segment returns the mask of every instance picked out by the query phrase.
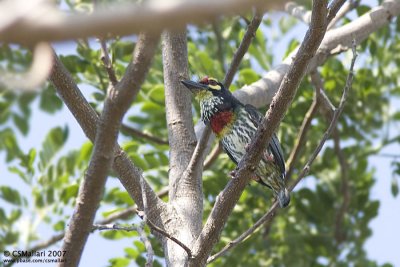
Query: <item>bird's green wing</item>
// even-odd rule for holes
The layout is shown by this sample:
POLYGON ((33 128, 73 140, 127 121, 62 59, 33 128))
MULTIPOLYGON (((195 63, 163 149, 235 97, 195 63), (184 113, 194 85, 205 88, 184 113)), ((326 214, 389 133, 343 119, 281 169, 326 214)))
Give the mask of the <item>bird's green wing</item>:
MULTIPOLYGON (((271 140, 269 144, 268 150, 270 150, 273 155, 276 162, 279 167, 280 170, 283 175, 285 174, 285 162, 282 149, 278 138, 275 133, 274 133, 271 140)), ((261 122, 263 118, 263 115, 253 106, 248 104, 244 106, 246 110, 250 115, 250 118, 254 124, 258 127, 261 122)))

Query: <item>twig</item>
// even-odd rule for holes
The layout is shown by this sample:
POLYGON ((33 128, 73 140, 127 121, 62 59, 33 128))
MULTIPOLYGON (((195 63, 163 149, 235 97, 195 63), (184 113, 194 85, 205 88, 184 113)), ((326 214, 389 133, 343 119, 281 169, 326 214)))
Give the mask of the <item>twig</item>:
POLYGON ((205 131, 203 136, 202 137, 198 142, 194 151, 191 159, 185 172, 190 176, 194 172, 198 162, 200 161, 202 157, 202 153, 207 145, 207 143, 211 133, 211 131, 205 131))
MULTIPOLYGON (((304 118, 297 138, 295 142, 295 146, 290 155, 287 162, 288 168, 286 175, 286 180, 289 181, 292 175, 299 156, 302 148, 305 146, 307 133, 311 125, 311 122, 315 115, 318 109, 319 105, 318 97, 320 93, 320 88, 315 85, 314 92, 314 97, 311 105, 304 118)), ((310 75, 313 76, 313 73, 310 75)))
POLYGON ((340 145, 340 138, 339 133, 337 129, 333 130, 334 149, 336 154, 339 161, 341 172, 341 191, 343 198, 343 202, 338 211, 336 215, 335 226, 335 239, 338 244, 342 243, 345 238, 345 234, 343 232, 343 223, 344 217, 349 208, 351 198, 349 180, 349 165, 347 161, 343 151, 340 145))
POLYGON ((347 97, 352 85, 354 74, 354 65, 357 57, 355 40, 353 40, 353 45, 352 50, 353 56, 350 67, 349 73, 347 77, 345 87, 338 107, 335 111, 333 117, 327 130, 324 134, 322 139, 317 147, 307 162, 305 166, 294 183, 290 186, 290 190, 292 190, 304 176, 308 174, 311 165, 321 150, 327 140, 337 125, 338 119, 342 112, 344 108, 345 103, 347 99, 347 97))
POLYGON ((228 70, 225 76, 223 83, 227 89, 231 84, 234 76, 246 52, 247 52, 250 45, 262 20, 262 14, 260 14, 257 10, 251 22, 248 25, 246 32, 238 48, 233 57, 232 61, 228 70))
POLYGON ((223 46, 224 40, 219 26, 220 22, 220 18, 217 18, 212 24, 212 29, 215 35, 217 44, 217 56, 221 65, 221 68, 224 73, 226 71, 225 60, 225 56, 223 46))
MULTIPOLYGON (((343 110, 350 89, 352 84, 354 74, 353 70, 355 61, 357 56, 355 42, 352 49, 353 56, 346 82, 345 88, 344 88, 340 103, 336 110, 328 128, 324 134, 323 137, 305 165, 302 171, 298 176, 296 180, 293 182, 289 188, 289 191, 293 191, 293 190, 304 176, 308 173, 313 162, 321 150, 327 140, 336 126, 338 121, 338 119, 343 110)), ((254 225, 236 239, 228 243, 222 250, 207 259, 207 264, 213 261, 220 256, 225 255, 227 251, 234 247, 242 241, 253 233, 259 227, 263 224, 270 221, 275 215, 274 211, 275 212, 278 206, 277 200, 275 201, 268 212, 261 217, 254 225)))
POLYGON ((204 163, 204 167, 202 168, 206 169, 210 168, 213 163, 215 162, 219 155, 222 151, 222 148, 220 144, 218 143, 211 152, 209 156, 206 159, 204 163))
POLYGON ((331 21, 328 25, 327 30, 331 30, 337 23, 338 21, 344 17, 347 13, 355 8, 359 5, 360 1, 361 0, 348 0, 347 2, 343 4, 342 8, 337 12, 337 14, 331 21))
POLYGON ((146 248, 147 254, 147 258, 146 262, 145 267, 151 267, 153 266, 154 256, 154 251, 151 244, 150 240, 148 239, 146 234, 144 230, 144 226, 145 224, 143 221, 138 229, 138 232, 141 240, 144 244, 146 248))
POLYGON ((332 1, 328 8, 328 12, 327 19, 328 25, 334 18, 339 11, 340 9, 346 1, 347 0, 335 0, 333 1, 332 1))
POLYGON ((120 129, 123 134, 128 135, 139 138, 145 139, 154 143, 162 145, 168 145, 168 141, 162 139, 152 135, 148 134, 122 123, 120 129))
POLYGON ((236 239, 231 241, 222 249, 218 252, 211 256, 207 259, 207 264, 208 264, 214 261, 218 258, 225 255, 228 251, 240 243, 249 236, 257 229, 262 225, 265 223, 270 221, 275 217, 276 211, 278 208, 278 203, 276 200, 272 205, 268 212, 263 215, 254 225, 243 233, 237 238, 236 239))
POLYGON ((144 222, 139 226, 134 225, 128 226, 123 226, 116 224, 94 224, 92 227, 92 231, 97 230, 101 231, 108 230, 118 230, 127 231, 129 232, 134 231, 138 232, 140 238, 146 247, 147 255, 146 267, 150 267, 153 265, 154 251, 150 242, 146 234, 143 229, 144 229, 144 222))
POLYGON ((400 157, 400 154, 394 154, 380 153, 382 154, 378 154, 374 156, 380 157, 393 158, 395 159, 400 157))
POLYGON ((138 216, 142 218, 145 223, 147 223, 150 228, 155 231, 171 240, 181 247, 185 250, 189 258, 193 258, 192 253, 189 247, 188 247, 183 243, 176 238, 165 231, 153 223, 151 222, 153 221, 149 220, 143 211, 138 211, 138 216))
POLYGON ((97 39, 99 40, 101 47, 101 54, 100 59, 101 59, 108 74, 108 76, 112 85, 114 86, 118 83, 118 79, 117 78, 108 52, 107 45, 104 39, 102 38, 97 39))
POLYGON ((322 78, 318 71, 314 71, 311 76, 312 82, 313 83, 315 87, 319 88, 318 101, 320 110, 327 120, 329 122, 332 120, 335 109, 334 105, 331 102, 325 92, 323 84, 322 78))

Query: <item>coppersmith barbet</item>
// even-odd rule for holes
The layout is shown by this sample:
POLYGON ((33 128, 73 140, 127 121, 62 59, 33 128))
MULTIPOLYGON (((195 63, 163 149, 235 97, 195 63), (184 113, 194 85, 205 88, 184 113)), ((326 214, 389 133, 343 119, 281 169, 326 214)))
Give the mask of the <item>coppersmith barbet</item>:
MULTIPOLYGON (((182 82, 195 96, 195 98, 200 102, 201 116, 202 121, 206 124, 210 124, 212 130, 220 140, 223 148, 233 162, 237 165, 246 152, 247 148, 255 134, 259 124, 264 116, 253 106, 243 104, 237 99, 231 93, 224 85, 213 78, 206 77, 197 82, 187 80, 182 82)), ((290 201, 290 195, 285 186, 285 163, 281 145, 275 133, 263 154, 262 158, 254 173, 253 179, 259 183, 272 189, 274 194, 278 200, 280 207, 286 207, 290 201)))

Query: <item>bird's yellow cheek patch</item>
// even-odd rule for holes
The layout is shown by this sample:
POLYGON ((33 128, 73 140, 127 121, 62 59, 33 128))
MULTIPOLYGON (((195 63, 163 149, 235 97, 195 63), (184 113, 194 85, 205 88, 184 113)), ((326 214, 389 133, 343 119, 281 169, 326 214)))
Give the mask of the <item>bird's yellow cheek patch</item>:
POLYGON ((216 90, 221 90, 221 86, 217 84, 218 85, 212 85, 210 84, 208 85, 211 89, 216 90))

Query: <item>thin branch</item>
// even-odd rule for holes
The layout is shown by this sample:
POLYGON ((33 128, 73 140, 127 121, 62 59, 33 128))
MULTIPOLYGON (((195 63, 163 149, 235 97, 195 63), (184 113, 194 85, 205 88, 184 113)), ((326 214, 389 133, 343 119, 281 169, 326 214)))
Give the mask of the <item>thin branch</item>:
POLYGON ((216 52, 219 62, 220 62, 222 71, 224 72, 226 71, 225 64, 225 55, 223 47, 224 40, 220 29, 220 18, 217 18, 216 20, 212 22, 212 29, 216 38, 217 48, 217 54, 216 52))
MULTIPOLYGON (((311 122, 315 115, 318 109, 319 105, 318 96, 320 91, 319 87, 315 86, 314 91, 314 97, 312 103, 307 112, 304 118, 297 138, 296 139, 294 148, 291 153, 287 161, 288 169, 286 173, 286 180, 289 181, 292 175, 300 153, 306 142, 307 133, 311 126, 311 122)), ((310 75, 313 76, 313 73, 310 75)))
POLYGON ((151 244, 150 240, 148 239, 146 234, 144 230, 144 226, 145 224, 143 221, 138 229, 138 232, 141 240, 144 244, 146 248, 147 254, 147 258, 146 262, 145 267, 151 267, 153 266, 154 256, 154 251, 151 244))
POLYGON ((257 10, 251 22, 248 25, 247 29, 243 38, 238 48, 233 57, 232 61, 228 70, 225 76, 223 83, 227 89, 228 88, 229 88, 232 82, 234 76, 246 52, 247 52, 252 41, 255 38, 256 32, 260 25, 262 21, 262 13, 260 13, 257 10))
POLYGON ((125 135, 130 135, 130 136, 142 139, 145 139, 156 144, 163 145, 168 145, 168 141, 166 140, 164 140, 153 135, 148 134, 122 123, 120 128, 121 132, 125 135))
POLYGON ((334 105, 331 102, 325 92, 322 78, 318 71, 314 71, 311 77, 313 85, 319 89, 318 99, 320 111, 325 117, 327 121, 331 121, 332 120, 335 109, 334 105))
POLYGON ((333 117, 329 126, 327 130, 324 134, 322 139, 317 147, 307 162, 305 166, 294 183, 290 187, 291 191, 304 176, 308 174, 311 165, 321 150, 324 145, 326 141, 330 136, 332 132, 335 128, 337 124, 339 116, 340 116, 344 108, 349 92, 351 88, 354 76, 354 65, 357 57, 356 48, 356 43, 354 39, 352 50, 353 56, 350 67, 349 73, 347 77, 345 87, 338 107, 335 111, 333 117))
POLYGON ((197 144, 195 149, 192 155, 192 157, 185 172, 184 177, 185 175, 189 176, 193 175, 194 171, 195 173, 198 166, 197 162, 201 161, 202 157, 202 152, 206 146, 211 133, 211 131, 206 131, 204 132, 205 136, 201 138, 197 144))
POLYGON ((342 6, 343 6, 346 1, 347 0, 333 0, 328 8, 328 12, 327 19, 328 25, 335 17, 339 11, 342 6))
POLYGON ((118 82, 118 80, 116 76, 115 71, 113 67, 112 62, 109 55, 106 42, 105 41, 103 38, 99 38, 99 40, 101 47, 101 54, 100 58, 103 63, 108 75, 110 81, 113 86, 117 86, 116 85, 118 82))
POLYGON ((204 163, 204 167, 202 168, 206 169, 210 168, 213 163, 215 162, 222 151, 222 148, 220 144, 217 144, 211 152, 210 154, 206 159, 204 163))
POLYGON ((341 172, 341 193, 343 197, 343 201, 336 215, 335 226, 335 239, 338 244, 342 243, 346 237, 343 231, 343 223, 344 217, 349 207, 351 199, 349 180, 349 165, 340 144, 340 136, 337 129, 333 131, 334 149, 336 154, 339 161, 341 172))
POLYGON ((146 234, 143 229, 144 229, 144 223, 140 223, 142 224, 139 226, 132 225, 130 226, 123 226, 116 224, 94 224, 92 227, 92 231, 97 230, 101 231, 108 230, 120 230, 129 232, 133 231, 138 232, 139 236, 141 240, 145 246, 146 247, 147 255, 146 267, 150 267, 153 265, 154 251, 150 242, 146 234))
POLYGON ((189 258, 193 258, 192 253, 189 247, 188 247, 183 243, 179 240, 162 229, 156 225, 150 220, 148 218, 143 211, 138 211, 137 215, 143 219, 143 220, 151 229, 165 237, 171 240, 181 247, 181 248, 185 250, 189 258))
MULTIPOLYGON (((354 75, 354 64, 357 57, 356 48, 354 44, 352 51, 353 56, 346 82, 345 88, 344 88, 340 103, 334 114, 329 126, 323 136, 320 142, 314 151, 309 158, 302 171, 298 176, 296 180, 289 186, 289 191, 293 191, 293 190, 297 185, 308 173, 312 164, 324 145, 334 129, 335 129, 338 122, 338 119, 342 112, 347 99, 348 94, 351 88, 354 75)), ((265 223, 270 222, 275 215, 275 212, 278 207, 278 203, 279 202, 275 201, 267 213, 262 216, 255 224, 236 239, 228 243, 222 250, 210 257, 207 261, 208 264, 213 261, 219 257, 225 255, 227 251, 231 249, 241 242, 253 233, 262 225, 265 223)))
POLYGON ((360 0, 348 0, 340 9, 337 13, 337 14, 331 21, 328 25, 327 30, 331 30, 337 23, 340 19, 341 19, 349 12, 359 6, 360 0))
POLYGON ((395 159, 400 158, 400 154, 395 154, 381 153, 382 154, 378 154, 374 156, 380 157, 391 158, 395 159))
MULTIPOLYGON (((160 2, 147 1, 145 4, 140 5, 134 4, 123 4, 99 7, 89 16, 86 14, 70 14, 51 8, 47 5, 37 5, 28 13, 22 17, 18 17, 15 23, 8 24, 0 29, 0 41, 10 43, 35 43, 39 41, 57 41, 71 39, 76 39, 94 36, 103 37, 128 35, 145 31, 151 33, 161 32, 164 29, 175 29, 184 27, 188 23, 194 23, 199 24, 217 18, 222 14, 227 15, 242 13, 250 10, 253 6, 259 10, 274 9, 272 8, 281 9, 286 1, 233 0, 204 0, 206 1, 176 2, 172 3, 168 2, 163 3, 160 8, 160 2)), ((25 4, 25 0, 13 1, 17 5, 25 4)), ((2 12, 0 17, 5 16, 6 12, 2 12)), ((10 10, 5 9, 0 6, 0 10, 10 10)))
POLYGON ((233 248, 239 244, 249 236, 262 225, 269 222, 275 217, 276 211, 277 210, 279 206, 277 201, 275 201, 272 205, 268 212, 263 215, 254 225, 243 233, 237 238, 236 239, 229 242, 228 243, 225 247, 218 252, 211 256, 207 259, 207 264, 208 264, 214 261, 218 258, 225 255, 229 250, 233 248))
POLYGON ((113 162, 116 145, 120 124, 125 113, 138 92, 150 67, 151 62, 157 45, 158 37, 141 34, 134 52, 133 63, 129 64, 126 73, 120 82, 115 87, 111 87, 106 97, 104 108, 97 126, 97 128, 92 156, 82 184, 80 188, 73 215, 66 232, 62 249, 68 252, 62 257, 68 259, 68 263, 64 262, 60 263, 59 266, 74 266, 78 265, 85 245, 90 232, 99 203, 101 199, 107 177, 107 173, 113 162))
POLYGON ((284 115, 295 95, 298 86, 306 71, 309 62, 314 55, 322 40, 326 30, 327 1, 313 1, 313 12, 311 25, 303 41, 298 53, 290 67, 288 73, 285 77, 277 94, 271 104, 270 108, 265 117, 262 121, 253 140, 249 146, 250 153, 246 153, 238 165, 238 169, 234 179, 231 179, 223 191, 218 196, 215 204, 201 234, 197 240, 193 247, 193 251, 195 259, 189 262, 189 266, 197 266, 205 264, 214 244, 219 240, 219 236, 230 214, 250 179, 253 172, 261 158, 262 153, 284 115))

